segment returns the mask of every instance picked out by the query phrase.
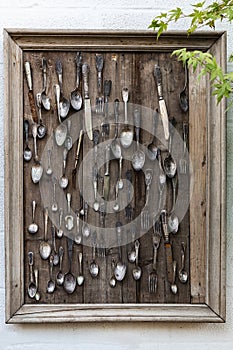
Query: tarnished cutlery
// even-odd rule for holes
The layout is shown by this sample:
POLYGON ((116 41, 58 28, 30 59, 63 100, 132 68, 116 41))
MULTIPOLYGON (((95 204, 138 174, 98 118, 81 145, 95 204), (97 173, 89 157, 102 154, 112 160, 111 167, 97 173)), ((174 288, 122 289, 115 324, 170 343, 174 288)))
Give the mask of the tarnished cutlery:
POLYGON ((127 268, 126 264, 122 261, 121 244, 121 237, 122 231, 121 233, 122 228, 122 224, 121 222, 117 222, 116 225, 116 229, 118 245, 119 253, 118 261, 115 266, 114 273, 114 275, 117 281, 122 281, 124 278, 126 274, 127 268))
POLYGON ((28 162, 29 161, 31 160, 32 156, 32 151, 29 147, 28 143, 29 127, 29 122, 28 120, 24 120, 24 127, 25 141, 25 145, 24 152, 23 157, 24 155, 24 160, 28 162))
POLYGON ((68 149, 66 148, 64 148, 63 153, 63 165, 62 174, 59 180, 59 184, 62 189, 63 189, 67 188, 69 180, 66 174, 66 167, 67 161, 68 149))
POLYGON ((83 237, 88 238, 91 232, 90 226, 88 222, 88 204, 85 200, 84 207, 84 220, 82 228, 82 233, 83 237))
POLYGON ((110 159, 110 146, 111 145, 107 144, 105 150, 105 159, 106 163, 104 177, 104 197, 105 201, 108 201, 110 185, 110 165, 109 167, 110 159))
POLYGON ((149 275, 149 292, 152 293, 156 293, 157 291, 158 278, 157 275, 157 254, 159 247, 161 239, 161 223, 159 219, 158 221, 154 222, 153 225, 153 265, 151 273, 149 275))
POLYGON ((31 234, 36 234, 38 231, 39 227, 35 222, 35 214, 36 206, 36 202, 34 199, 32 202, 32 222, 28 227, 28 232, 31 234))
POLYGON ((77 52, 76 59, 75 58, 76 64, 76 71, 77 69, 76 77, 76 85, 75 89, 71 92, 71 96, 70 98, 72 108, 78 111, 81 109, 82 105, 82 97, 81 92, 79 89, 81 73, 82 61, 82 54, 81 52, 77 52))
POLYGON ((74 225, 74 218, 71 214, 71 193, 67 193, 66 198, 67 196, 67 213, 65 217, 65 226, 68 231, 71 231, 73 229, 74 225))
POLYGON ((71 271, 72 267, 73 248, 73 239, 67 237, 68 251, 68 259, 69 269, 67 273, 65 274, 64 278, 63 287, 65 291, 69 294, 71 294, 75 291, 77 282, 75 277, 71 271))
POLYGON ((77 277, 77 282, 80 287, 84 282, 84 278, 85 279, 83 275, 82 261, 83 257, 83 253, 81 252, 80 251, 78 255, 79 267, 79 273, 77 277))
POLYGON ((185 74, 185 80, 183 90, 180 92, 179 97, 179 101, 180 107, 182 111, 187 112, 189 107, 188 97, 187 94, 187 89, 186 91, 188 76, 187 65, 185 62, 184 66, 185 74))
POLYGON ((24 65, 26 77, 28 88, 29 89, 28 93, 30 108, 33 121, 33 122, 37 124, 38 122, 38 116, 36 112, 36 108, 35 101, 33 93, 33 88, 31 71, 31 67, 30 62, 26 61, 24 65))
POLYGON ((180 268, 178 276, 181 283, 186 283, 188 279, 188 273, 185 269, 185 251, 186 249, 185 244, 183 241, 181 244, 181 270, 180 268))
POLYGON ((37 127, 37 135, 39 139, 40 139, 44 138, 47 132, 47 128, 43 122, 42 119, 42 115, 41 108, 42 102, 41 93, 37 93, 36 96, 36 102, 38 110, 39 118, 39 123, 37 127))
POLYGON ((75 239, 75 243, 79 245, 79 243, 80 245, 82 241, 81 228, 80 217, 80 213, 78 209, 76 211, 76 230, 75 239))
POLYGON ((172 190, 173 188, 172 195, 172 208, 170 212, 170 214, 168 218, 168 227, 170 232, 174 234, 175 234, 178 232, 179 226, 179 219, 175 212, 176 197, 177 183, 177 177, 176 175, 171 179, 172 181, 172 190))
POLYGON ((109 112, 108 108, 109 108, 108 104, 108 100, 111 92, 112 82, 111 80, 105 80, 104 83, 104 117, 103 128, 105 135, 103 136, 109 135, 109 131, 110 129, 108 117, 109 117, 109 112))
POLYGON ((92 123, 91 105, 90 101, 89 92, 89 71, 90 69, 88 64, 86 63, 85 62, 82 66, 83 85, 84 91, 84 111, 85 117, 84 115, 85 123, 85 128, 88 136, 90 140, 93 140, 92 123))
POLYGON ((49 259, 49 274, 50 278, 47 284, 47 293, 52 294, 54 291, 56 287, 55 280, 54 282, 53 275, 53 260, 54 258, 52 254, 49 259))
POLYGON ((173 277, 172 282, 170 288, 171 286, 171 292, 175 295, 177 294, 178 290, 178 288, 175 282, 176 276, 177 262, 175 261, 173 261, 173 277))
POLYGON ((159 113, 157 109, 153 117, 153 139, 151 143, 148 146, 147 154, 148 158, 152 161, 156 160, 158 151, 158 147, 156 145, 156 135, 155 137, 156 130, 156 126, 158 121, 159 115, 159 113))
POLYGON ((61 246, 60 245, 58 253, 59 257, 59 270, 56 276, 56 282, 58 286, 59 284, 59 286, 63 285, 64 281, 64 273, 62 271, 62 267, 64 252, 64 248, 61 246))
POLYGON ((111 288, 115 288, 117 282, 114 274, 115 265, 115 261, 113 257, 111 263, 112 273, 113 271, 113 273, 110 279, 109 284, 111 288))
POLYGON ((51 107, 50 99, 48 95, 47 94, 47 61, 43 56, 42 61, 42 66, 43 84, 43 91, 41 93, 41 101, 43 106, 45 110, 49 111, 51 107))
POLYGON ((83 130, 81 129, 80 131, 78 140, 76 153, 75 158, 74 168, 72 172, 72 184, 75 189, 76 187, 76 179, 77 167, 80 155, 81 145, 82 140, 83 136, 83 130))
POLYGON ((134 121, 136 132, 136 150, 133 154, 132 159, 132 165, 135 171, 139 171, 143 168, 145 161, 145 154, 141 149, 140 151, 139 144, 140 130, 141 118, 139 109, 135 109, 134 112, 134 121))
POLYGON ((55 137, 56 144, 61 147, 64 143, 66 139, 67 133, 67 126, 66 124, 61 122, 61 117, 60 112, 61 114, 60 107, 60 87, 57 83, 56 85, 55 83, 54 88, 55 95, 57 108, 57 113, 60 125, 56 128, 54 133, 55 137))
POLYGON ((57 212, 58 208, 58 204, 56 198, 56 190, 57 182, 58 182, 56 177, 54 175, 52 178, 53 191, 52 202, 51 208, 52 212, 57 212))
POLYGON ((100 270, 99 266, 96 262, 95 259, 96 243, 96 232, 94 232, 93 235, 93 239, 92 256, 92 260, 89 266, 89 271, 92 277, 95 278, 98 276, 100 270))
MULTIPOLYGON (((100 226, 102 229, 105 228, 105 224, 106 210, 106 205, 104 201, 102 201, 101 203, 100 201, 99 216, 100 226)), ((96 248, 97 248, 97 256, 101 258, 104 258, 106 255, 106 249, 104 247, 104 239, 102 235, 98 240, 99 244, 96 248)))
POLYGON ((34 271, 35 280, 36 288, 35 300, 38 301, 41 299, 41 295, 39 291, 39 271, 40 270, 36 269, 34 271))
POLYGON ((125 213, 126 219, 130 222, 132 220, 133 214, 133 208, 131 204, 131 197, 132 179, 132 170, 127 170, 126 173, 126 180, 127 180, 126 184, 127 188, 126 187, 127 195, 127 203, 128 203, 126 207, 125 208, 125 213))
POLYGON ((48 176, 52 175, 53 171, 52 167, 51 166, 51 153, 52 153, 51 149, 48 149, 47 153, 48 155, 48 163, 46 171, 46 173, 48 176))
POLYGON ((39 248, 39 252, 42 259, 44 260, 48 259, 51 253, 51 246, 48 241, 47 235, 48 225, 48 208, 45 208, 44 211, 44 239, 45 240, 41 241, 39 248))
POLYGON ((118 133, 119 115, 119 101, 117 98, 114 102, 115 121, 115 133, 114 138, 111 143, 111 149, 113 156, 117 159, 119 159, 121 156, 122 155, 120 142, 118 137, 118 133))
POLYGON ((187 151, 187 145, 188 129, 188 125, 187 123, 183 123, 183 153, 179 162, 179 166, 180 174, 181 174, 185 175, 187 172, 187 161, 186 157, 187 151))
POLYGON ((96 60, 97 78, 97 83, 98 97, 96 97, 96 113, 99 114, 103 113, 104 109, 104 98, 102 90, 102 84, 103 86, 102 79, 102 74, 104 63, 104 59, 102 54, 96 54, 96 60))
POLYGON ((165 209, 161 211, 161 221, 164 238, 165 254, 166 258, 166 262, 167 278, 169 283, 172 284, 173 284, 173 273, 174 275, 173 268, 173 259, 172 248, 169 235, 167 222, 168 214, 166 210, 165 209))
POLYGON ((132 241, 133 243, 131 249, 128 253, 128 259, 130 263, 134 263, 136 261, 136 257, 135 240, 136 228, 134 224, 133 223, 131 229, 132 241))
POLYGON ((32 126, 32 132, 34 144, 34 158, 35 164, 32 166, 31 171, 31 177, 34 184, 35 182, 35 184, 39 182, 43 174, 43 168, 39 160, 39 158, 37 152, 37 144, 36 140, 37 136, 37 124, 33 123, 32 126))
POLYGON ((142 270, 138 263, 139 249, 140 244, 139 240, 136 240, 135 243, 136 260, 136 264, 132 272, 133 277, 136 281, 140 279, 142 274, 142 270))
POLYGON ((134 133, 132 128, 128 126, 128 107, 127 105, 129 97, 129 91, 126 87, 122 89, 122 96, 124 104, 124 127, 121 132, 120 137, 120 141, 123 148, 129 148, 131 145, 133 141, 133 137, 134 133))
POLYGON ((65 147, 65 149, 66 147, 68 151, 71 150, 72 146, 73 146, 73 142, 72 138, 70 134, 71 128, 71 119, 68 119, 67 122, 67 133, 64 145, 65 147))
POLYGON ((33 265, 34 263, 34 256, 33 252, 29 252, 28 254, 29 272, 29 279, 28 292, 28 296, 33 299, 35 296, 37 291, 37 287, 35 282, 34 279, 33 265))
POLYGON ((58 80, 60 88, 60 95, 59 108, 59 112, 60 118, 65 118, 67 115, 69 111, 70 105, 70 101, 66 98, 64 97, 63 86, 63 76, 62 78, 63 72, 62 63, 60 59, 58 59, 55 64, 55 67, 58 78, 58 80))
POLYGON ((142 209, 141 216, 141 229, 146 232, 150 227, 150 221, 149 204, 149 200, 150 186, 152 181, 153 173, 152 169, 146 169, 145 171, 145 175, 146 193, 146 199, 144 208, 142 209))
POLYGON ((62 238, 64 233, 63 228, 62 230, 63 215, 63 210, 64 209, 60 208, 59 213, 59 226, 57 230, 57 236, 58 238, 62 238))
POLYGON ((53 247, 52 249, 53 261, 53 265, 56 266, 59 264, 59 256, 57 252, 56 245, 55 229, 55 226, 53 225, 51 226, 52 242, 53 247))

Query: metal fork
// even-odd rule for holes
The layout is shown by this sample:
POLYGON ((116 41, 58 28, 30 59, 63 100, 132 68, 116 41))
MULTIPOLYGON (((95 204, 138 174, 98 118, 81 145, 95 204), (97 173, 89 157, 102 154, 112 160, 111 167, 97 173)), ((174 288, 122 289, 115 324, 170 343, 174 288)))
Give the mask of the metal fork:
POLYGON ((152 177, 153 173, 151 169, 146 169, 145 171, 145 175, 146 193, 146 200, 145 205, 141 213, 141 229, 144 231, 148 231, 148 230, 150 226, 150 222, 149 205, 149 194, 152 177))
POLYGON ((180 170, 180 174, 184 174, 184 176, 187 172, 187 161, 185 157, 187 149, 187 141, 188 129, 188 125, 187 123, 183 123, 183 154, 181 160, 180 158, 179 166, 180 170))
POLYGON ((158 279, 156 271, 157 259, 157 252, 160 244, 161 236, 161 223, 158 219, 153 225, 153 232, 154 230, 153 239, 153 247, 154 251, 153 260, 153 269, 151 273, 149 275, 149 285, 148 283, 149 288, 149 292, 155 294, 157 290, 157 287, 158 279))
POLYGON ((98 114, 102 114, 104 110, 104 97, 102 91, 102 73, 104 61, 103 56, 100 54, 96 54, 96 61, 97 77, 97 81, 98 97, 96 97, 96 113, 98 114))

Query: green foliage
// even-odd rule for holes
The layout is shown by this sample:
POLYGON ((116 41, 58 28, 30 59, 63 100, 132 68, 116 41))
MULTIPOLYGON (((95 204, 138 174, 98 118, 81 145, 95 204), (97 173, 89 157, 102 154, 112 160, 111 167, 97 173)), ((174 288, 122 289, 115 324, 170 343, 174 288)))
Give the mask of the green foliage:
MULTIPOLYGON (((225 20, 231 23, 233 19, 233 0, 222 0, 218 1, 214 1, 208 5, 206 5, 206 1, 196 3, 191 5, 192 9, 190 13, 186 13, 179 7, 172 9, 167 12, 164 12, 154 18, 149 27, 157 31, 157 40, 163 32, 167 30, 170 23, 173 22, 184 19, 190 19, 190 24, 187 30, 188 35, 192 34, 196 30, 205 26, 215 29, 215 25, 216 21, 221 21, 225 20)), ((199 65, 201 67, 199 77, 203 75, 209 74, 213 89, 213 95, 216 95, 218 104, 222 99, 224 97, 228 98, 232 95, 233 89, 233 73, 225 73, 217 63, 216 58, 209 53, 205 53, 197 50, 190 52, 185 49, 175 50, 172 54, 177 56, 179 60, 188 65, 188 67, 192 67, 194 71, 195 71, 199 65)), ((233 62, 233 52, 229 58, 229 62, 233 62)))

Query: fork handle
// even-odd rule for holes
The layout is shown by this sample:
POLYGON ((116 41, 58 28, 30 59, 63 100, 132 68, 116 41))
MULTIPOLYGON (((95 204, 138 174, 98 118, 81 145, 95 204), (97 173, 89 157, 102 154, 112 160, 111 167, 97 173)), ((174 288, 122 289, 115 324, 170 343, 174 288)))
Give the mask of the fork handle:
POLYGON ((154 246, 154 250, 153 263, 153 270, 156 271, 157 259, 157 254, 158 248, 154 246))

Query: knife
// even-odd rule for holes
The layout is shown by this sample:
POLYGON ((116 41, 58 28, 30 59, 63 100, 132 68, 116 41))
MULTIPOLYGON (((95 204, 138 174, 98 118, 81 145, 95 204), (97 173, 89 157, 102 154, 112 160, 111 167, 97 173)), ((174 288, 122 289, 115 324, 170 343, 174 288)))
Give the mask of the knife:
POLYGON ((26 78, 29 91, 28 93, 30 108, 32 116, 33 121, 36 123, 38 123, 38 117, 36 111, 35 101, 33 93, 33 89, 32 80, 31 69, 30 64, 27 60, 24 65, 25 69, 26 78))
POLYGON ((106 167, 104 177, 104 197, 105 201, 108 201, 109 194, 110 182, 110 173, 109 169, 110 153, 110 147, 109 143, 106 147, 106 159, 105 157, 106 163, 106 167))
POLYGON ((161 217, 162 227, 164 235, 164 241, 166 260, 166 265, 168 282, 171 284, 173 283, 173 260, 172 247, 169 239, 169 235, 167 225, 167 218, 168 214, 166 210, 162 210, 161 213, 161 217))
POLYGON ((154 69, 154 77, 156 81, 158 93, 159 101, 160 113, 163 125, 164 133, 166 141, 167 140, 169 139, 169 128, 168 115, 166 105, 163 97, 162 82, 161 71, 159 66, 155 64, 154 69))
POLYGON ((90 140, 93 140, 92 123, 91 107, 89 95, 89 88, 88 84, 89 74, 89 65, 86 63, 85 62, 82 66, 83 81, 84 89, 84 102, 85 122, 85 126, 87 134, 90 140))

